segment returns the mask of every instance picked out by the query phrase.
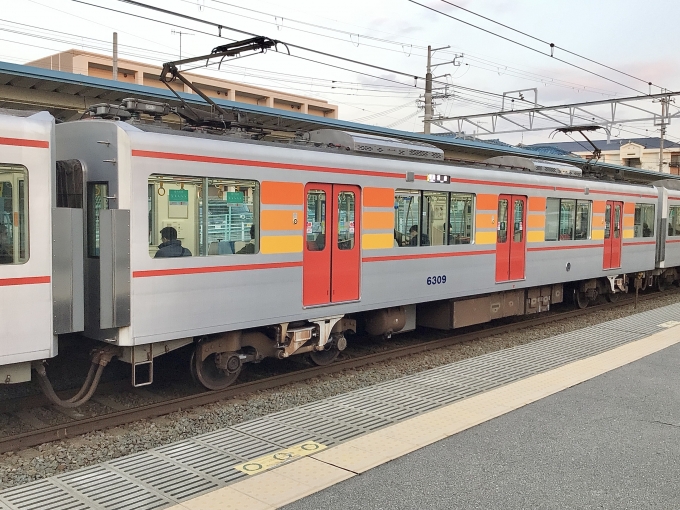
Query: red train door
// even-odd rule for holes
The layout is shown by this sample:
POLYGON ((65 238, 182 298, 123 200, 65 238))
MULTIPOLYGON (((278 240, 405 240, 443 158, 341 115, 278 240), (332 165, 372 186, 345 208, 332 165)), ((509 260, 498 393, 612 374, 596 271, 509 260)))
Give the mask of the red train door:
POLYGON ((358 240, 360 236, 360 215, 357 210, 360 199, 360 188, 355 186, 310 183, 306 186, 305 243, 303 254, 303 306, 311 306, 359 299, 360 250, 358 240))
POLYGON ((603 269, 610 269, 619 268, 621 264, 622 234, 622 224, 623 202, 607 201, 605 211, 604 253, 603 264, 603 269))
POLYGON ((526 224, 526 197, 514 195, 500 195, 498 199, 497 232, 496 259, 496 282, 514 280, 520 280, 525 278, 526 224))

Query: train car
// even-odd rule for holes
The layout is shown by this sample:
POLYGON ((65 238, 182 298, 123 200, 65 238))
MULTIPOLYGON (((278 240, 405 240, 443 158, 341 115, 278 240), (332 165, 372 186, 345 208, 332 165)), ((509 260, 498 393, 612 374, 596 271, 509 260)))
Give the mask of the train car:
POLYGON ((564 299, 566 283, 580 307, 602 295, 612 298, 628 290, 628 274, 648 282, 669 271, 657 263, 656 244, 660 198, 656 187, 592 181, 540 172, 560 171, 559 165, 524 171, 447 164, 438 149, 349 133, 312 132, 311 143, 270 143, 201 132, 177 132, 157 126, 100 120, 87 120, 57 125, 57 158, 82 165, 86 232, 85 269, 85 334, 120 348, 119 357, 132 364, 134 385, 151 383, 154 357, 193 342, 192 373, 208 388, 219 389, 234 381, 244 363, 306 353, 318 364, 330 363, 346 345, 345 334, 360 328, 385 336, 420 326, 456 328, 501 317, 543 311, 564 299))
MULTIPOLYGON (((77 242, 74 256, 71 231, 57 242, 53 241, 54 223, 65 219, 60 214, 70 212, 62 211, 53 215, 55 188, 55 157, 54 120, 48 113, 39 113, 28 117, 0 114, 0 368, 0 375, 4 383, 24 382, 31 380, 31 362, 56 356, 58 349, 57 334, 82 330, 77 318, 74 324, 72 286, 82 280, 82 268, 77 268, 75 277, 65 269, 55 274, 58 264, 67 256, 70 267, 82 259, 81 248, 82 215, 75 221, 77 242)), ((74 313, 82 321, 82 310, 74 313)))

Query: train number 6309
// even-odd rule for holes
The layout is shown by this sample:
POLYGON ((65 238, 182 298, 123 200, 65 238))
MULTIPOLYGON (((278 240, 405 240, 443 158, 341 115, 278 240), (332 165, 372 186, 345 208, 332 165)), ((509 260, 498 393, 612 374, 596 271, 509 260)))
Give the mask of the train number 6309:
POLYGON ((446 275, 441 275, 437 276, 431 276, 427 278, 427 285, 433 285, 442 284, 446 283, 446 275))

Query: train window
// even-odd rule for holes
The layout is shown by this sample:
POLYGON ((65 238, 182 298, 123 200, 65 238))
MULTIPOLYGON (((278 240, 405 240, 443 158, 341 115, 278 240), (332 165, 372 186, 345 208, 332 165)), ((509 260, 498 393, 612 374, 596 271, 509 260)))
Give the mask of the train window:
POLYGON ((448 245, 463 244, 470 244, 473 237, 474 203, 474 195, 470 194, 450 193, 450 199, 448 225, 449 226, 448 241, 448 245))
POLYGON ((354 248, 355 240, 355 194, 352 192, 340 192, 338 195, 337 228, 338 236, 338 249, 343 250, 349 250, 354 248))
POLYGON ((503 199, 498 201, 498 212, 497 235, 497 243, 504 243, 507 241, 508 221, 508 199, 503 199))
POLYGON ((398 246, 419 246, 419 238, 418 234, 419 230, 420 206, 420 191, 395 190, 395 222, 394 233, 396 242, 398 246))
POLYGON ((259 183, 255 181, 181 176, 151 175, 148 182, 149 255, 154 258, 168 256, 253 254, 259 252, 257 220, 259 199, 259 183), (173 238, 161 239, 161 229, 173 238), (165 251, 157 255, 165 247, 165 251))
POLYGON ((326 206, 327 200, 326 193, 321 190, 312 190, 308 190, 307 199, 307 216, 306 239, 307 249, 310 251, 323 251, 326 244, 326 206))
POLYGON ((208 218, 207 233, 208 255, 245 254, 258 254, 259 248, 255 205, 259 203, 259 184, 255 181, 249 181, 229 179, 208 179, 208 218))
POLYGON ((94 258, 99 257, 100 243, 100 220, 99 215, 100 211, 108 209, 108 183, 88 183, 87 214, 87 236, 88 256, 94 258))
POLYGON ((581 240, 589 239, 590 231, 592 202, 588 201, 578 200, 576 205, 575 226, 574 233, 575 231, 574 239, 581 240))
POLYGON ((20 264, 26 262, 28 258, 28 235, 27 226, 28 208, 27 185, 27 171, 25 167, 0 164, 0 265, 9 264, 20 264))
POLYGON ((653 237, 654 233, 655 215, 655 206, 652 204, 635 204, 634 223, 634 237, 653 237))
POLYGON ((668 225, 668 236, 680 236, 680 206, 672 206, 669 208, 668 225))
POLYGON ((425 191, 423 194, 422 229, 420 237, 421 246, 440 246, 446 244, 447 216, 447 205, 448 193, 444 192, 435 192, 425 191))
POLYGON ((524 229, 523 225, 524 213, 524 200, 514 200, 513 223, 514 221, 513 230, 513 242, 522 242, 524 229))
POLYGON ((83 168, 82 163, 78 160, 61 160, 56 162, 56 203, 57 207, 82 209, 83 205, 83 168))
POLYGON ((581 200, 548 198, 546 202, 546 216, 545 241, 570 240, 579 240, 588 239, 590 235, 590 231, 592 202, 581 200))

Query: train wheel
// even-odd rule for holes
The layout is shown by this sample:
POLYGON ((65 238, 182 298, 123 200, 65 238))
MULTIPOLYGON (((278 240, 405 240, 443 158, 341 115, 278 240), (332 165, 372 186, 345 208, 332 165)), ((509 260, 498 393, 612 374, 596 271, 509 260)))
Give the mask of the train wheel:
POLYGON ((330 349, 321 351, 314 351, 310 353, 310 358, 315 365, 322 366, 327 365, 331 363, 339 356, 340 352, 336 347, 331 347, 330 349))
POLYGON ((588 306, 590 299, 586 296, 585 292, 581 292, 577 290, 574 291, 575 294, 574 299, 576 306, 580 309, 584 309, 588 306))
POLYGON ((240 360, 238 364, 234 363, 232 367, 228 366, 227 370, 219 368, 217 364, 219 354, 211 354, 205 360, 201 361, 194 350, 191 357, 191 374, 198 383, 210 390, 220 390, 225 388, 232 384, 239 376, 241 369, 240 360))
POLYGON ((616 303, 619 299, 620 297, 620 293, 610 293, 612 292, 606 294, 606 296, 607 300, 612 303, 616 303))

